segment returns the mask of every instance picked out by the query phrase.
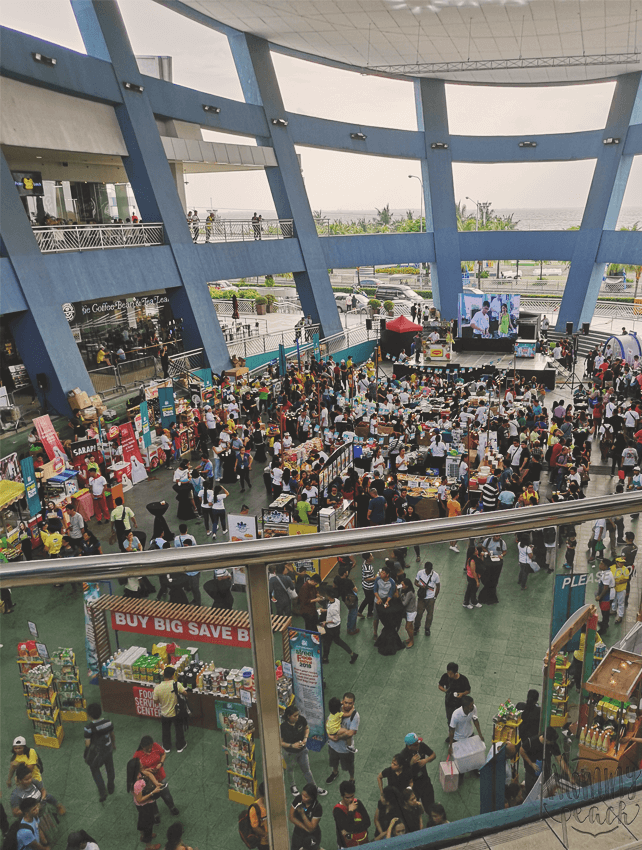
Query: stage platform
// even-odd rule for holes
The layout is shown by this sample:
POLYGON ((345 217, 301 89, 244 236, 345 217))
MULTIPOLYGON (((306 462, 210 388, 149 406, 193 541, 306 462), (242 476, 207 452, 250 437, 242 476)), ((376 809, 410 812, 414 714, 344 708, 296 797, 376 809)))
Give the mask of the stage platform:
POLYGON ((431 360, 422 355, 417 365, 413 358, 406 363, 395 363, 394 373, 400 376, 419 371, 458 373, 466 381, 480 378, 485 375, 491 375, 497 371, 506 372, 510 375, 515 372, 517 376, 529 378, 533 376, 549 390, 555 389, 556 371, 550 358, 538 353, 532 358, 515 358, 512 354, 499 352, 452 352, 452 360, 431 360))

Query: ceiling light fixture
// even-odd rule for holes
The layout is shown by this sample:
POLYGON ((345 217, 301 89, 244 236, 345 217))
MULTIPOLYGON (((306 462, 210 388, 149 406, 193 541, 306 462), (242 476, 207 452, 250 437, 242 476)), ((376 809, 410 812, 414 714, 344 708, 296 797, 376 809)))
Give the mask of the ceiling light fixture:
POLYGON ((286 119, 282 118, 273 118, 272 120, 271 118, 271 123, 276 126, 281 126, 283 127, 288 126, 288 122, 286 119))
POLYGON ((523 141, 519 142, 519 147, 522 148, 536 148, 537 146, 537 142, 533 141, 523 141))
POLYGON ((362 141, 366 140, 367 136, 364 134, 360 132, 355 132, 357 133, 350 133, 350 137, 355 140, 359 140, 362 141))
POLYGON ((144 87, 137 84, 132 83, 128 82, 124 82, 123 85, 125 89, 138 93, 142 93, 144 91, 144 87))
POLYGON ((620 143, 620 138, 608 137, 610 138, 607 138, 603 139, 603 144, 606 145, 616 145, 620 143))
POLYGON ((447 143, 441 142, 435 142, 431 144, 431 149, 448 149, 449 145, 447 143))
POLYGON ((57 64, 57 60, 54 58, 46 56, 40 53, 35 52, 31 54, 34 60, 34 61, 51 66, 55 66, 57 64))
POLYGON ((580 67, 631 64, 640 64, 640 51, 633 52, 589 55, 503 59, 471 60, 446 62, 393 64, 367 66, 367 71, 416 76, 437 73, 470 72, 557 67, 580 67))
POLYGON ((215 106, 213 105, 203 104, 203 107, 202 107, 205 112, 210 112, 215 114, 219 114, 221 111, 220 107, 215 106))

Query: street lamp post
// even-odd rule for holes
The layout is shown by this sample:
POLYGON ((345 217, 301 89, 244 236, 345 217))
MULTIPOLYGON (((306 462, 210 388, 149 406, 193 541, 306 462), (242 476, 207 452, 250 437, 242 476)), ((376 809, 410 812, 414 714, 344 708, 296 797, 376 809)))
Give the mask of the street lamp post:
MULTIPOLYGON (((468 196, 466 196, 466 200, 471 200, 476 206, 476 212, 475 231, 478 232, 479 218, 479 213, 480 203, 474 200, 468 196)), ((481 262, 478 259, 477 264, 477 278, 478 288, 480 288, 481 262)), ((482 223, 483 226, 483 220, 482 223)))
MULTIPOLYGON (((424 191, 423 181, 419 176, 415 175, 408 175, 409 179, 417 179, 420 183, 421 190, 420 199, 420 227, 419 232, 422 233, 423 231, 422 225, 423 223, 423 213, 424 191)), ((422 284, 423 274, 423 264, 424 263, 420 262, 419 267, 420 272, 419 277, 420 289, 422 284)))

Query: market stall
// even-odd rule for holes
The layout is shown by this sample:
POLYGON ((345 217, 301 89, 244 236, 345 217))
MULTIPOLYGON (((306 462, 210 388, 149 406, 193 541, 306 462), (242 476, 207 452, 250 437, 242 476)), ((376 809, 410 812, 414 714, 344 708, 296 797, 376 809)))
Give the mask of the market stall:
MULTIPOLYGON (((192 713, 189 723, 207 729, 224 729, 222 710, 257 721, 252 667, 229 669, 199 660, 196 646, 179 646, 178 642, 211 644, 244 649, 251 649, 249 615, 247 611, 225 610, 162 602, 154 600, 105 595, 89 605, 88 610, 96 641, 101 699, 105 711, 136 716, 158 716, 158 710, 153 701, 153 687, 161 681, 164 667, 170 663, 176 668, 178 678, 188 690, 188 700, 192 713), (110 627, 118 634, 127 632, 154 637, 155 643, 151 651, 141 646, 133 646, 113 652, 110 636, 110 627)), ((272 616, 272 631, 282 636, 283 661, 290 663, 288 633, 291 617, 272 616)), ((291 680, 277 674, 279 700, 285 708, 291 700, 291 680)))

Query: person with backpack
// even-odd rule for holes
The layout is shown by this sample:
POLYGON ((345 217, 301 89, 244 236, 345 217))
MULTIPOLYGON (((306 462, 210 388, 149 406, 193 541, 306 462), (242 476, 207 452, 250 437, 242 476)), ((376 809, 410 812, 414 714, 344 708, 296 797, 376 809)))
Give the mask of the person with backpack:
POLYGON ((371 819, 364 805, 355 795, 355 784, 353 780, 346 780, 341 783, 339 789, 341 800, 333 807, 333 815, 335 822, 338 847, 343 848, 354 847, 368 843, 368 830, 371 824, 371 819))
POLYGON ((165 669, 163 682, 155 687, 153 691, 153 701, 160 706, 162 731, 162 743, 165 753, 171 752, 171 726, 175 727, 177 753, 183 752, 186 747, 185 734, 185 721, 177 716, 178 694, 187 694, 184 685, 174 681, 175 668, 168 665, 165 669))
POLYGON ((42 762, 35 750, 27 745, 26 738, 19 736, 13 740, 9 773, 7 781, 7 787, 11 788, 13 775, 20 764, 25 764, 30 767, 34 779, 42 782, 42 774, 44 771, 42 762))
POLYGON ((39 817, 41 804, 39 800, 32 797, 27 797, 21 801, 20 806, 21 819, 16 821, 10 826, 3 843, 3 850, 49 850, 49 844, 45 836, 40 830, 40 821, 39 817))
POLYGON ((85 761, 89 767, 94 781, 99 791, 99 801, 104 802, 109 794, 113 794, 115 789, 115 773, 113 761, 113 753, 116 749, 115 734, 113 724, 109 719, 102 717, 102 706, 98 703, 92 703, 86 708, 90 721, 84 728, 85 750, 84 755, 85 761), (105 767, 107 782, 107 789, 102 774, 102 767, 105 767))
POLYGON ((258 787, 258 797, 247 809, 239 815, 239 832, 240 836, 248 848, 269 848, 269 836, 267 824, 267 810, 265 802, 265 787, 262 781, 258 787))

